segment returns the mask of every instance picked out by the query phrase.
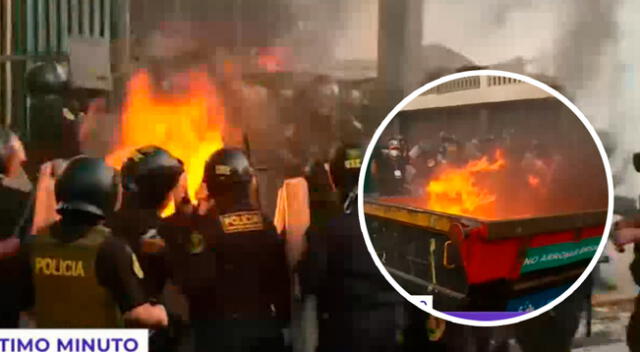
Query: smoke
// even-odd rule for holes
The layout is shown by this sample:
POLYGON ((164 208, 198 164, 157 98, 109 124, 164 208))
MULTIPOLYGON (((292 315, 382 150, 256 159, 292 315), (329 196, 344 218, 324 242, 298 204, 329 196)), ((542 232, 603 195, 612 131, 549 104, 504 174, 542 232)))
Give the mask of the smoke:
MULTIPOLYGON (((617 16, 619 28, 618 33, 618 39, 614 48, 615 60, 602 64, 613 71, 612 78, 612 86, 617 88, 612 90, 615 94, 610 101, 610 128, 619 146, 613 156, 612 167, 623 178, 620 186, 616 189, 616 193, 637 199, 640 191, 640 176, 633 168, 631 161, 631 154, 640 150, 640 120, 637 115, 637 111, 640 111, 640 88, 638 80, 638 64, 640 60, 640 48, 636 45, 640 40, 640 25, 637 21, 637 15, 640 11, 640 2, 632 0, 625 0, 621 5, 617 16)), ((604 91, 608 87, 602 87, 604 91)))
POLYGON ((522 56, 530 59, 548 52, 556 34, 557 23, 561 21, 561 15, 566 5, 566 1, 497 0, 480 2, 468 0, 449 1, 438 0, 425 2, 424 9, 423 44, 440 43, 464 54, 480 65, 486 65, 510 59, 516 56, 522 56))
POLYGON ((640 3, 634 0, 572 0, 568 1, 496 0, 489 2, 478 2, 469 0, 451 1, 428 1, 425 5, 423 43, 441 43, 461 52, 480 64, 489 65, 521 56, 528 62, 525 73, 542 73, 555 77, 567 96, 582 110, 595 128, 612 138, 607 142, 618 146, 610 156, 613 171, 621 181, 615 193, 635 197, 640 191, 640 176, 632 170, 629 157, 633 151, 640 150, 640 141, 637 137, 640 130, 640 122, 634 114, 640 106, 638 101, 637 64, 640 60, 640 51, 635 44, 640 40, 640 27, 634 15, 640 11, 640 3), (469 35, 469 28, 473 28, 473 36, 469 35))
POLYGON ((291 12, 293 25, 290 32, 283 35, 278 42, 293 48, 296 56, 295 61, 298 70, 303 70, 315 72, 324 70, 341 60, 364 59, 375 60, 377 53, 377 16, 378 0, 333 0, 317 1, 283 0, 287 3, 291 12))

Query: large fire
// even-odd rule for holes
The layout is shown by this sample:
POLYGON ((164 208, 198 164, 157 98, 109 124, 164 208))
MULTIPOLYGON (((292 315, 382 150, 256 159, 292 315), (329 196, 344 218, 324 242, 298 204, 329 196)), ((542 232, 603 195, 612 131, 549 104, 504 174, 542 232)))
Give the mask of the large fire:
POLYGON ((489 218, 494 217, 496 212, 496 193, 487 187, 483 187, 479 179, 481 175, 494 173, 505 168, 506 164, 502 151, 496 150, 494 161, 485 156, 480 159, 471 161, 462 167, 446 166, 439 171, 436 177, 431 180, 426 187, 429 209, 450 214, 467 215, 489 218))
MULTIPOLYGON (((222 133, 224 121, 224 110, 221 102, 217 97, 215 88, 204 71, 193 71, 186 73, 187 82, 185 91, 169 95, 154 94, 149 73, 143 70, 136 73, 130 80, 122 117, 118 145, 106 159, 108 164, 119 169, 133 149, 147 145, 156 145, 166 149, 184 162, 188 180, 188 189, 191 199, 195 199, 196 192, 202 180, 204 165, 209 155, 223 146, 222 133)), ((163 216, 173 213, 173 204, 163 212, 163 216)))

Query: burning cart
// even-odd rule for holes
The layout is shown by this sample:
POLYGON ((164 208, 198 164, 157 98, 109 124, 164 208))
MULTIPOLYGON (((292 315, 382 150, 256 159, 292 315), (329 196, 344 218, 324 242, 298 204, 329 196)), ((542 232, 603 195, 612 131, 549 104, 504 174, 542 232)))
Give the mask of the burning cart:
POLYGON ((366 197, 364 208, 368 230, 377 253, 389 272, 411 295, 434 295, 433 306, 440 311, 529 311, 543 306, 560 295, 581 275, 596 252, 602 237, 606 220, 607 192, 605 172, 596 147, 588 133, 571 111, 545 91, 517 80, 498 76, 475 76, 447 82, 415 98, 392 121, 408 141, 419 141, 437 131, 453 131, 462 141, 489 134, 499 135, 501 130, 515 129, 516 133, 503 134, 500 142, 486 152, 466 154, 460 163, 445 163, 436 167, 423 179, 418 179, 411 197, 366 197), (546 154, 525 146, 534 138, 544 137, 551 150, 546 154))
POLYGON ((416 206, 420 202, 411 198, 381 198, 377 199, 366 199, 364 209, 370 234, 377 254, 389 272, 411 295, 434 295, 434 308, 443 311, 526 311, 539 308, 559 296, 581 275, 596 252, 603 234, 606 217, 606 210, 597 210, 537 217, 493 219, 456 215, 433 211, 416 206))

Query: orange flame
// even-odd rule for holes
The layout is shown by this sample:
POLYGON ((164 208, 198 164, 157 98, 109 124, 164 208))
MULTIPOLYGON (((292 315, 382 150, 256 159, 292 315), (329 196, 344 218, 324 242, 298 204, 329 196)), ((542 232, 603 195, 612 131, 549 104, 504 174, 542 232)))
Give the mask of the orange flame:
MULTIPOLYGON (((195 199, 196 192, 202 181, 204 165, 209 155, 223 146, 222 133, 224 122, 224 112, 221 102, 217 97, 215 88, 204 71, 192 71, 187 73, 188 82, 186 92, 163 96, 154 94, 149 73, 143 70, 133 75, 128 85, 128 91, 124 107, 120 130, 120 137, 118 145, 106 158, 107 163, 116 168, 120 168, 133 149, 148 145, 154 145, 162 147, 183 161, 188 179, 188 189, 191 199, 195 199)), ((174 208, 172 203, 164 212, 164 216, 172 214, 174 208)))
POLYGON ((478 174, 495 172, 504 168, 506 163, 501 150, 497 150, 495 154, 495 161, 490 162, 486 156, 480 159, 470 161, 464 167, 447 166, 439 172, 438 176, 429 182, 427 186, 427 190, 429 209, 452 214, 481 216, 486 217, 491 217, 495 212, 495 206, 496 194, 485 188, 478 185, 477 178, 478 174))
POLYGON ((277 72, 281 71, 281 67, 282 65, 280 58, 274 55, 268 55, 264 54, 266 55, 261 55, 258 59, 258 65, 268 72, 277 72))
POLYGON ((527 180, 530 186, 535 187, 537 187, 540 183, 540 178, 536 176, 532 175, 528 175, 527 180))
POLYGON ((285 70, 288 65, 289 58, 291 57, 291 50, 287 47, 264 47, 260 48, 258 52, 257 63, 259 67, 268 72, 281 72, 285 70))

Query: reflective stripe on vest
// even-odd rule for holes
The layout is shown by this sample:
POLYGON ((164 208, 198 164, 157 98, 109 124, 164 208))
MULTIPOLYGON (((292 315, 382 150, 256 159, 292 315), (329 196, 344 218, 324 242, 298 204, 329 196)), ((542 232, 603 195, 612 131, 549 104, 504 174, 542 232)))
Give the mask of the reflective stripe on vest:
POLYGON ((110 231, 106 227, 97 226, 88 231, 87 235, 71 243, 62 243, 51 237, 47 230, 42 234, 35 237, 31 254, 31 261, 35 292, 35 303, 36 323, 38 328, 114 328, 123 326, 123 322, 118 308, 110 293, 104 288, 98 284, 95 268, 96 256, 101 244, 110 236, 110 231))

